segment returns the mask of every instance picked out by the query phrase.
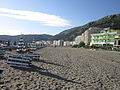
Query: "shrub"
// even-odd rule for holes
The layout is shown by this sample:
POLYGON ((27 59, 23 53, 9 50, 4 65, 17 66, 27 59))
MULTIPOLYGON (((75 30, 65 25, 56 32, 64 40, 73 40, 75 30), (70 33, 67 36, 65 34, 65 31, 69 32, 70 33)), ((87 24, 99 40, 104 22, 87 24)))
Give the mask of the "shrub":
POLYGON ((86 44, 82 41, 81 41, 78 46, 80 47, 84 47, 85 45, 86 44))
POLYGON ((89 49, 92 47, 88 45, 85 45, 84 48, 89 49))
POLYGON ((98 46, 92 45, 91 48, 98 49, 100 47, 98 46))
POLYGON ((112 50, 112 47, 110 46, 99 46, 100 49, 108 50, 112 50))
POLYGON ((78 45, 73 45, 72 48, 78 48, 78 45))

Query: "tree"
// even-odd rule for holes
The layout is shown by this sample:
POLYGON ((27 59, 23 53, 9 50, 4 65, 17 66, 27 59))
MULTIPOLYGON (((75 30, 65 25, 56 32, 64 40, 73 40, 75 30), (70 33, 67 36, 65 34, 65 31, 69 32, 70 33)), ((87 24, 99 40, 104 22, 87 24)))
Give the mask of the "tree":
POLYGON ((82 41, 79 43, 79 47, 84 47, 85 45, 86 44, 82 41))

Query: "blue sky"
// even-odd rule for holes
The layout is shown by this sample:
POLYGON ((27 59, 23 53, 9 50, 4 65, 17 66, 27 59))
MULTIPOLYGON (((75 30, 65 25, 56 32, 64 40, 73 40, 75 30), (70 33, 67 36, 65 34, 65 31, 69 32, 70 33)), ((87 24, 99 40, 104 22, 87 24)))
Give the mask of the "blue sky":
POLYGON ((108 15, 115 14, 119 14, 120 12, 120 0, 0 0, 0 34, 3 35, 3 34, 10 35, 26 34, 49 34, 54 35, 59 33, 60 32, 70 28, 80 26, 86 24, 90 22, 101 18, 108 15))

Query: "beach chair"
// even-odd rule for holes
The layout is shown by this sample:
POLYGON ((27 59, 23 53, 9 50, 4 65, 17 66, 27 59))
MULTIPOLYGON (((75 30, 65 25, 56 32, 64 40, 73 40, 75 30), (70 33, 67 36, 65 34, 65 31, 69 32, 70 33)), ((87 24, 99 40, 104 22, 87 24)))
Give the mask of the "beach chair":
POLYGON ((39 60, 40 58, 40 54, 30 53, 29 53, 25 55, 25 57, 29 57, 33 59, 31 60, 39 60))
POLYGON ((24 67, 29 68, 31 65, 31 60, 33 60, 29 57, 22 56, 16 55, 10 55, 7 60, 7 64, 11 66, 22 67, 24 67))
POLYGON ((0 59, 5 59, 4 54, 5 56, 5 52, 1 51, 0 52, 0 59))

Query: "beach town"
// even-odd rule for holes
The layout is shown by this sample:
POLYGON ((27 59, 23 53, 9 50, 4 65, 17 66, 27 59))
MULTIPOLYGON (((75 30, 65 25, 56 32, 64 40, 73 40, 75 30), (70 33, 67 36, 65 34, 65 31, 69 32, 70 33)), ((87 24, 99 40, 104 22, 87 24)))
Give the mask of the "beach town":
POLYGON ((0 90, 120 90, 120 4, 120 0, 53 0, 49 1, 45 0, 0 0, 0 90))
POLYGON ((119 84, 120 78, 120 53, 119 51, 99 50, 87 49, 83 47, 77 48, 73 48, 71 47, 77 44, 79 44, 83 40, 86 46, 89 42, 91 46, 92 44, 99 46, 108 46, 104 44, 111 44, 112 47, 119 47, 120 41, 120 30, 116 30, 106 29, 105 30, 98 28, 92 27, 95 29, 89 28, 87 32, 86 30, 81 36, 77 36, 73 42, 60 40, 54 40, 51 44, 51 41, 39 41, 25 44, 22 34, 18 43, 14 45, 7 42, 1 42, 1 53, 0 68, 1 72, 0 83, 0 89, 7 90, 11 89, 20 90, 24 89, 25 90, 30 90, 34 89, 39 90, 47 90, 45 89, 54 90, 80 90, 78 89, 84 90, 105 89, 109 89, 114 90, 115 88, 119 90, 120 88, 119 84))

